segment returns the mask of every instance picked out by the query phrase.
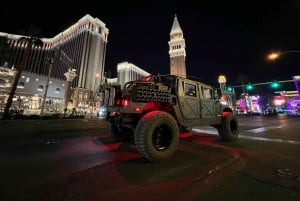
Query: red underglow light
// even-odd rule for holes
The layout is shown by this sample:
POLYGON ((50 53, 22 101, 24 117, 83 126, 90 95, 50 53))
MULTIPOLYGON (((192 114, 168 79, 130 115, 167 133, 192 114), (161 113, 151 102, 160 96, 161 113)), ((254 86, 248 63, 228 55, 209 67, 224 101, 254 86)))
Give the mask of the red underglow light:
POLYGON ((190 132, 186 132, 184 133, 180 133, 179 136, 180 139, 191 138, 192 137, 192 133, 190 132))

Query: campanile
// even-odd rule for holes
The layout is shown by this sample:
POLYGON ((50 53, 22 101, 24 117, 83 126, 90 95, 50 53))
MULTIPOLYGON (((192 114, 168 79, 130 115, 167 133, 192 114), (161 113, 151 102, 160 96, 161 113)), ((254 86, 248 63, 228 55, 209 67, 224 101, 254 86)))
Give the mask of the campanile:
POLYGON ((185 58, 186 54, 185 47, 185 39, 184 39, 182 30, 180 26, 176 15, 175 15, 172 27, 170 33, 170 41, 168 42, 169 46, 170 64, 170 73, 171 75, 175 75, 183 77, 186 77, 186 69, 185 58))

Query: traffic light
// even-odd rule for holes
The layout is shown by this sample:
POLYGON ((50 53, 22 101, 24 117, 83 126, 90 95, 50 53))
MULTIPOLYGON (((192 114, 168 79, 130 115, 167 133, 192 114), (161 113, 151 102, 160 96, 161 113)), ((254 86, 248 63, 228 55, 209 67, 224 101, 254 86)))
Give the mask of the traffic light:
POLYGON ((254 89, 252 88, 254 88, 252 84, 248 84, 247 86, 246 84, 246 90, 249 90, 247 91, 252 90, 254 89))
POLYGON ((229 86, 227 88, 228 93, 229 92, 233 92, 233 87, 229 86))
POLYGON ((275 81, 270 84, 271 88, 276 89, 280 87, 280 83, 276 81, 275 81))

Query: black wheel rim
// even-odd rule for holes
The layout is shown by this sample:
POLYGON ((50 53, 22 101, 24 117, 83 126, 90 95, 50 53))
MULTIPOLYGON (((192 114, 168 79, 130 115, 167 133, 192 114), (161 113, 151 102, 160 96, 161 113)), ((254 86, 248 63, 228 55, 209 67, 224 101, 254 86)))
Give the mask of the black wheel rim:
POLYGON ((163 150, 167 149, 170 145, 172 140, 172 133, 170 127, 169 127, 166 125, 160 124, 154 129, 152 137, 152 142, 154 147, 158 150, 163 150))

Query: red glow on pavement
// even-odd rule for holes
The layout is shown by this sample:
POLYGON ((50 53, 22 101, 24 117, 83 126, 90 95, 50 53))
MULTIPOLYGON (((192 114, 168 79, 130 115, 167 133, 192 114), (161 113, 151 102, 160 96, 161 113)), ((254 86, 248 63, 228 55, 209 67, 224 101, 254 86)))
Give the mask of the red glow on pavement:
POLYGON ((190 132, 186 132, 184 133, 180 133, 179 136, 180 139, 183 139, 192 137, 192 133, 190 132))
POLYGON ((110 144, 100 145, 98 148, 99 151, 110 151, 119 149, 119 147, 121 143, 114 143, 110 144))
POLYGON ((219 139, 217 136, 209 135, 211 136, 201 136, 192 138, 192 141, 195 142, 205 144, 210 144, 214 142, 219 139))
POLYGON ((139 158, 143 158, 137 151, 136 153, 134 152, 118 151, 118 153, 119 154, 115 155, 114 162, 120 162, 133 160, 139 158))

